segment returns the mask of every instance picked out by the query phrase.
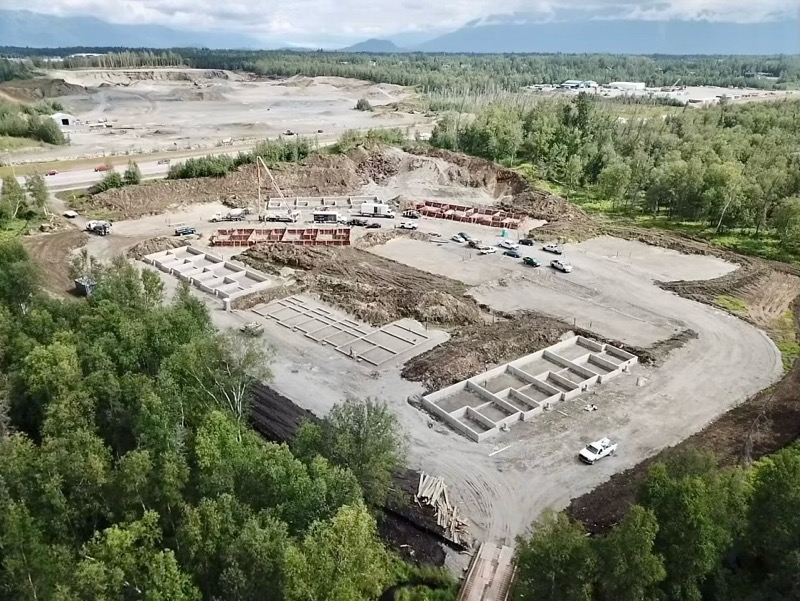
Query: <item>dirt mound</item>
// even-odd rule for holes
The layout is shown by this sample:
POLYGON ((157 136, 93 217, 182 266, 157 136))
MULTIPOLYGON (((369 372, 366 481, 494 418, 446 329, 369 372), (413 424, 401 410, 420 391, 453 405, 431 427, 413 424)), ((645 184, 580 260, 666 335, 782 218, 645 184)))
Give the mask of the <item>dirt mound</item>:
POLYGON ((383 230, 379 232, 369 232, 354 242, 354 247, 365 249, 384 244, 389 241, 400 236, 404 236, 415 240, 426 241, 430 239, 428 235, 419 231, 397 229, 383 230))
POLYGON ((86 88, 80 85, 66 82, 64 79, 34 79, 30 80, 18 80, 0 83, 0 95, 6 96, 21 102, 36 102, 44 99, 72 95, 87 94, 86 88))
POLYGON ((154 253, 190 245, 190 240, 183 238, 157 237, 136 244, 127 250, 126 257, 138 260, 142 260, 147 255, 154 253))
POLYGON ((316 294, 324 301, 341 308, 350 314, 375 325, 381 325, 405 317, 432 324, 455 325, 474 323, 482 319, 480 309, 472 299, 463 297, 463 288, 460 283, 424 272, 371 254, 360 249, 321 246, 305 247, 276 243, 260 245, 249 249, 236 258, 253 267, 267 271, 278 266, 303 270, 295 275, 298 287, 302 290, 316 294))
POLYGON ((518 358, 556 343, 570 328, 565 322, 534 312, 516 313, 511 318, 496 317, 490 322, 485 321, 461 327, 454 333, 449 341, 427 352, 412 358, 403 368, 402 375, 406 380, 422 382, 428 391, 438 390, 482 372, 489 366, 518 358))

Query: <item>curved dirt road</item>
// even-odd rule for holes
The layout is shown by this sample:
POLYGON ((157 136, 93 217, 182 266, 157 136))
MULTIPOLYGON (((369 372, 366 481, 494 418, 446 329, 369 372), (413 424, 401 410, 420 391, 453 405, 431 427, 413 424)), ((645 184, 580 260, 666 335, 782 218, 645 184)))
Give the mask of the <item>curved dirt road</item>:
POLYGON ((639 250, 627 243, 602 239, 567 248, 576 270, 567 276, 547 271, 520 271, 504 286, 488 282, 473 293, 480 301, 502 309, 533 308, 562 317, 576 298, 595 302, 595 330, 606 336, 640 342, 654 333, 653 328, 666 332, 676 327, 691 328, 699 337, 673 352, 660 368, 638 366, 629 374, 597 387, 584 396, 556 407, 568 415, 552 411, 528 423, 521 422, 486 443, 472 443, 440 424, 424 433, 411 429, 413 456, 426 471, 444 477, 474 523, 472 533, 482 539, 510 543, 546 508, 562 509, 573 497, 587 492, 608 478, 701 429, 713 419, 779 379, 782 374, 781 353, 762 331, 728 314, 659 289, 652 281, 672 275, 675 280, 695 263, 699 272, 713 277, 731 269, 719 260, 717 275, 709 259, 651 250, 635 258, 609 254, 609 245, 639 250), (590 467, 579 463, 575 456, 585 442, 607 435, 620 442, 619 454, 590 467), (592 414, 581 409, 589 400, 600 408, 592 414), (512 445, 490 457, 490 452, 512 445))

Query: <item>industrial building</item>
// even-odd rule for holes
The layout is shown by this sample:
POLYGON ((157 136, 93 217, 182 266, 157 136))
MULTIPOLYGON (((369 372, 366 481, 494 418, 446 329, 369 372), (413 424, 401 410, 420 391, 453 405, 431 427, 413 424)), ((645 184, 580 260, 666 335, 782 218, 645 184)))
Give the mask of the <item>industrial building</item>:
POLYGON ((626 92, 644 92, 646 88, 646 84, 643 82, 630 82, 621 81, 617 82, 613 82, 609 83, 606 87, 626 92))
POLYGON ((50 116, 59 126, 64 127, 70 127, 75 126, 80 124, 80 120, 74 116, 69 114, 59 112, 50 116))
POLYGON ((589 80, 567 80, 562 83, 560 87, 563 89, 596 89, 598 86, 597 82, 589 80))

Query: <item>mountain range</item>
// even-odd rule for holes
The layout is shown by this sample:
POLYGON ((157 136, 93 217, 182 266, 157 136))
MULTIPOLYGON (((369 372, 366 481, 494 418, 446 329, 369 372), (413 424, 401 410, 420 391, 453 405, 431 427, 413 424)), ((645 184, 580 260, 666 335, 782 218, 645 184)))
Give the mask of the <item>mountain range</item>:
MULTIPOLYGON (((371 39, 341 49, 350 52, 381 53, 414 52, 464 53, 599 53, 622 54, 800 54, 800 22, 796 19, 747 24, 704 21, 651 21, 616 19, 583 19, 552 22, 538 22, 522 15, 491 17, 469 23, 457 30, 428 39, 421 33, 400 33, 387 39, 371 39)), ((22 10, 0 10, 0 45, 24 47, 145 47, 149 48, 194 47, 249 49, 287 48, 286 41, 261 40, 232 32, 186 31, 155 25, 126 25, 109 23, 93 16, 77 17, 59 17, 22 10)))

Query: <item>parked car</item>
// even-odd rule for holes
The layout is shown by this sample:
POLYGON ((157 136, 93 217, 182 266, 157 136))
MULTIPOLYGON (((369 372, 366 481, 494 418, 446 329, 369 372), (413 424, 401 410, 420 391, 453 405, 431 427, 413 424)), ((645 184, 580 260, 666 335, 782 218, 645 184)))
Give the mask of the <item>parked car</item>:
POLYGON ((483 246, 478 249, 480 255, 484 255, 493 254, 497 252, 495 248, 487 246, 483 246))
POLYGON ((169 165, 170 163, 170 159, 161 159, 157 161, 158 166, 159 165, 169 165))
POLYGON ((534 267, 538 267, 542 264, 537 259, 529 256, 527 256, 523 258, 523 263, 526 265, 534 267))
POLYGON ((519 246, 519 245, 510 240, 506 239, 502 239, 498 244, 500 247, 509 250, 517 250, 519 246))
POLYGON ((296 135, 291 129, 287 129, 284 133, 283 135, 287 136, 291 136, 296 135))
POLYGON ((180 226, 175 229, 175 236, 182 236, 187 235, 196 234, 196 228, 191 226, 180 226))
POLYGON ((418 225, 414 223, 410 222, 402 222, 397 226, 399 229, 403 229, 414 230, 418 229, 418 225))
POLYGON ((70 219, 76 218, 79 214, 73 210, 67 210, 62 213, 63 216, 70 219))
POLYGON ((94 168, 94 172, 103 172, 107 171, 111 169, 111 166, 103 164, 104 165, 99 165, 94 168))
POLYGON ((550 263, 551 267, 564 273, 569 273, 574 269, 570 262, 564 259, 554 259, 550 263))
POLYGON ((525 238, 520 240, 519 239, 519 244, 525 246, 532 246, 534 245, 534 241, 530 239, 525 238))
POLYGON ((407 210, 403 212, 402 216, 406 218, 413 219, 418 219, 420 218, 420 214, 418 211, 414 210, 407 210))
POLYGON ((458 235, 459 236, 465 241, 468 242, 472 240, 472 237, 468 234, 464 232, 459 232, 458 235))
POLYGON ((355 226, 359 226, 363 227, 368 225, 368 221, 365 219, 361 219, 355 218, 347 221, 347 225, 351 226, 351 227, 355 226))
POLYGON ((612 442, 609 438, 605 437, 597 441, 589 444, 584 449, 580 451, 579 456, 580 460, 588 464, 593 464, 597 461, 607 456, 615 454, 618 447, 618 443, 612 442))
POLYGON ((251 322, 240 327, 241 332, 250 336, 258 336, 262 334, 264 329, 262 324, 258 322, 251 322))
POLYGON ((503 254, 510 257, 515 258, 521 258, 521 257, 520 253, 516 250, 510 249, 511 250, 506 250, 503 254))
POLYGON ((458 243, 462 243, 466 240, 459 235, 455 235, 451 237, 451 240, 458 243))
POLYGON ((50 170, 45 173, 46 176, 53 176, 58 174, 58 171, 56 170, 50 170))
POLYGON ((542 250, 559 255, 563 253, 563 250, 559 245, 551 243, 552 244, 547 244, 542 247, 542 250))
POLYGON ((381 228, 381 224, 377 223, 369 223, 366 227, 366 229, 379 229, 381 228))

